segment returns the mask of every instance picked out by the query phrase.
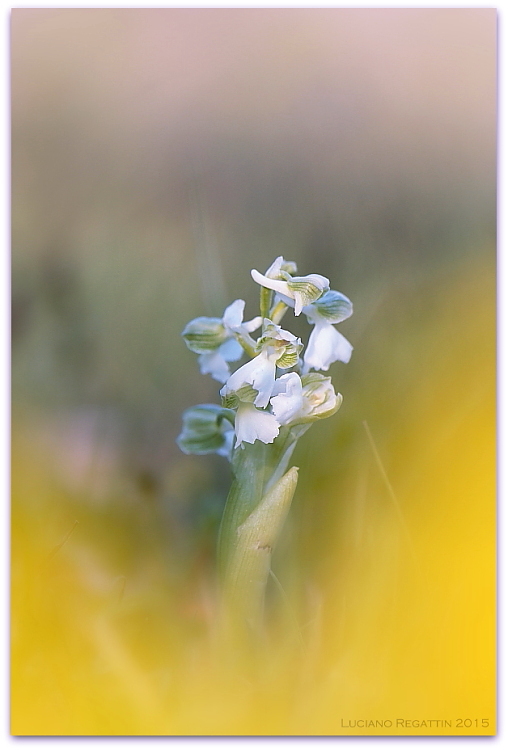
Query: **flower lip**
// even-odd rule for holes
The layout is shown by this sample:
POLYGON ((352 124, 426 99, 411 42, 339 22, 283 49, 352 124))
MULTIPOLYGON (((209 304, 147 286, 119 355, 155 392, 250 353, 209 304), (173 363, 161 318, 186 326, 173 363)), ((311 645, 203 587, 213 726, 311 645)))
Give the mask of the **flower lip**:
POLYGON ((235 425, 236 441, 235 448, 241 445, 242 442, 253 443, 258 440, 264 443, 272 443, 279 433, 279 423, 274 415, 256 408, 253 404, 247 403, 240 403, 236 414, 235 425))
POLYGON ((286 425, 301 413, 304 407, 302 382, 299 375, 293 372, 282 375, 275 383, 273 391, 273 395, 270 401, 273 413, 281 425, 286 425))
POLYGON ((209 374, 216 380, 221 383, 224 383, 228 378, 230 373, 228 364, 225 358, 217 350, 210 353, 199 355, 198 360, 201 374, 209 374))
POLYGON ((304 373, 312 369, 327 371, 332 363, 336 361, 340 361, 346 363, 350 360, 353 348, 349 341, 331 324, 324 321, 315 324, 314 328, 310 335, 309 340, 304 356, 304 373))

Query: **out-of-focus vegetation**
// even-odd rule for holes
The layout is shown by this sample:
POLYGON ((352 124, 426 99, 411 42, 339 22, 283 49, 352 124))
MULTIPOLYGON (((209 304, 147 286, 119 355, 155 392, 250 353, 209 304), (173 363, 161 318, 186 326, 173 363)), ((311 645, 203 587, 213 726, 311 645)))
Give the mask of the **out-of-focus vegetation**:
MULTIPOLYGON (((13 219, 12 666, 12 732, 19 734, 394 734, 394 728, 348 729, 349 719, 451 719, 452 726, 436 733, 491 733, 494 727, 495 289, 495 10, 202 9, 15 9, 12 14, 13 219), (252 267, 264 270, 279 253, 297 262, 301 273, 321 273, 354 301, 355 313, 340 329, 356 347, 350 364, 331 366, 334 383, 345 399, 339 413, 302 438, 294 458, 301 475, 293 507, 273 564, 286 595, 272 582, 267 600, 267 641, 255 674, 217 662, 214 641, 216 532, 231 476, 224 458, 183 456, 175 445, 182 409, 199 402, 218 402, 218 383, 202 375, 179 335, 189 318, 220 314, 233 298, 247 299, 246 317, 256 314, 258 289, 248 276, 252 267), (479 719, 480 726, 455 726, 459 718, 479 719)), ((407 728, 397 732, 435 734, 436 729, 407 728)))

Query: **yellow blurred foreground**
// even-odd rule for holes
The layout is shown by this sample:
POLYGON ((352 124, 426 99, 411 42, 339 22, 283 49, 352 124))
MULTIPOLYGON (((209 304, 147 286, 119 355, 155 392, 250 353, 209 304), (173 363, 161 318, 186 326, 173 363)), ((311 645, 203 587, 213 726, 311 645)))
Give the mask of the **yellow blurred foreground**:
MULTIPOLYGON (((272 581, 266 640, 250 660, 220 654, 214 643, 215 602, 211 553, 207 553, 190 569, 181 563, 179 549, 157 522, 149 503, 140 510, 129 497, 114 496, 108 504, 70 494, 59 482, 54 469, 55 455, 39 419, 17 416, 13 439, 12 580, 12 733, 20 735, 458 735, 495 734, 495 414, 494 301, 492 274, 475 264, 432 302, 432 321, 415 332, 407 357, 414 351, 432 365, 421 374, 415 366, 409 391, 402 393, 398 409, 381 426, 370 418, 371 404, 356 404, 358 446, 355 460, 341 462, 340 495, 333 481, 317 483, 312 497, 303 497, 300 485, 289 528, 297 536, 306 507, 327 527, 331 540, 312 576, 305 573, 310 561, 298 557, 299 544, 283 541, 296 561, 297 580, 282 569, 280 576, 287 599, 272 581)), ((387 397, 375 371, 371 373, 372 400, 387 397)), ((322 451, 322 461, 334 461, 332 449, 322 451)), ((392 390, 397 393, 397 367, 394 363, 392 390)), ((312 556, 320 556, 317 540, 310 545, 312 556)), ((403 360, 403 350, 385 353, 403 360)), ((356 398, 349 384, 347 399, 356 398)))

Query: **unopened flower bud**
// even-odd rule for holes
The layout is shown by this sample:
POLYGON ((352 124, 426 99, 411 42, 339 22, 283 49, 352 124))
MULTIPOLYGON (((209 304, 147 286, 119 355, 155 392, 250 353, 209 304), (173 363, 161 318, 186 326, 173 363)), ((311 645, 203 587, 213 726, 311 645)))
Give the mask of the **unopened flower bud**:
POLYGON ((219 348, 228 338, 228 334, 222 320, 217 318, 203 317, 198 317, 187 324, 182 333, 182 335, 188 348, 192 351, 199 354, 207 354, 219 348))
POLYGON ((185 454, 205 454, 217 452, 221 455, 229 455, 234 435, 233 423, 235 417, 234 412, 214 404, 202 404, 187 409, 183 414, 183 428, 177 439, 177 444, 185 454))

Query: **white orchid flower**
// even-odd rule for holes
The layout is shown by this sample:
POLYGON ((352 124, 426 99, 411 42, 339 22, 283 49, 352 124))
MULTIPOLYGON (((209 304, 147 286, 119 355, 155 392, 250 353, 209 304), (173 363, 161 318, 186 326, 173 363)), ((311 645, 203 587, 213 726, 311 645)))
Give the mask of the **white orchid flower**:
POLYGON ((348 298, 336 291, 329 290, 313 303, 303 308, 304 313, 310 323, 314 324, 304 356, 304 374, 311 369, 327 371, 334 361, 349 362, 352 353, 353 347, 345 337, 335 329, 334 324, 341 322, 351 316, 353 312, 352 304, 348 298))
POLYGON ((340 393, 336 394, 330 377, 326 377, 319 373, 310 373, 302 376, 303 396, 305 407, 301 420, 305 422, 330 417, 340 408, 343 399, 340 393))
POLYGON ((319 298, 329 287, 329 279, 319 274, 312 274, 300 277, 292 276, 284 268, 285 262, 282 256, 279 256, 268 270, 266 275, 261 274, 256 269, 251 270, 251 276, 260 285, 276 292, 285 304, 294 307, 297 317, 301 313, 303 308, 319 298))
POLYGON ((330 378, 317 373, 312 373, 302 378, 296 373, 289 373, 282 376, 275 382, 274 395, 270 400, 273 412, 280 425, 309 422, 330 416, 337 411, 342 402, 342 396, 335 392, 330 378))
POLYGON ((272 393, 276 372, 276 355, 267 351, 262 351, 261 353, 238 369, 229 377, 224 386, 220 391, 221 397, 226 397, 233 392, 238 392, 247 385, 251 385, 253 389, 258 392, 254 401, 255 406, 263 408, 267 406, 272 393))
POLYGON ((223 398, 227 398, 231 394, 237 393, 247 386, 251 386, 257 393, 254 400, 254 405, 263 409, 267 406, 272 395, 276 376, 276 367, 286 369, 296 364, 301 346, 301 341, 295 336, 269 320, 265 318, 262 337, 257 341, 262 350, 256 357, 242 366, 230 376, 220 393, 223 398))
POLYGON ((202 374, 209 374, 221 383, 225 383, 230 374, 228 363, 239 360, 243 353, 243 348, 236 338, 237 335, 242 337, 254 331, 260 327, 262 320, 259 316, 243 324, 243 315, 246 301, 238 299, 226 308, 222 319, 205 317, 197 318, 187 324, 182 334, 188 348, 200 355, 198 360, 202 374))
POLYGON ((254 404, 246 402, 240 402, 236 413, 235 424, 236 441, 235 448, 242 444, 242 442, 253 443, 257 440, 267 443, 272 443, 279 433, 279 423, 274 415, 266 411, 258 409, 254 404))
POLYGON ((347 339, 335 329, 333 325, 325 322, 316 324, 310 336, 308 344, 304 356, 304 372, 306 373, 311 369, 327 371, 332 363, 336 361, 340 361, 346 363, 350 360, 353 349, 353 347, 347 339))

